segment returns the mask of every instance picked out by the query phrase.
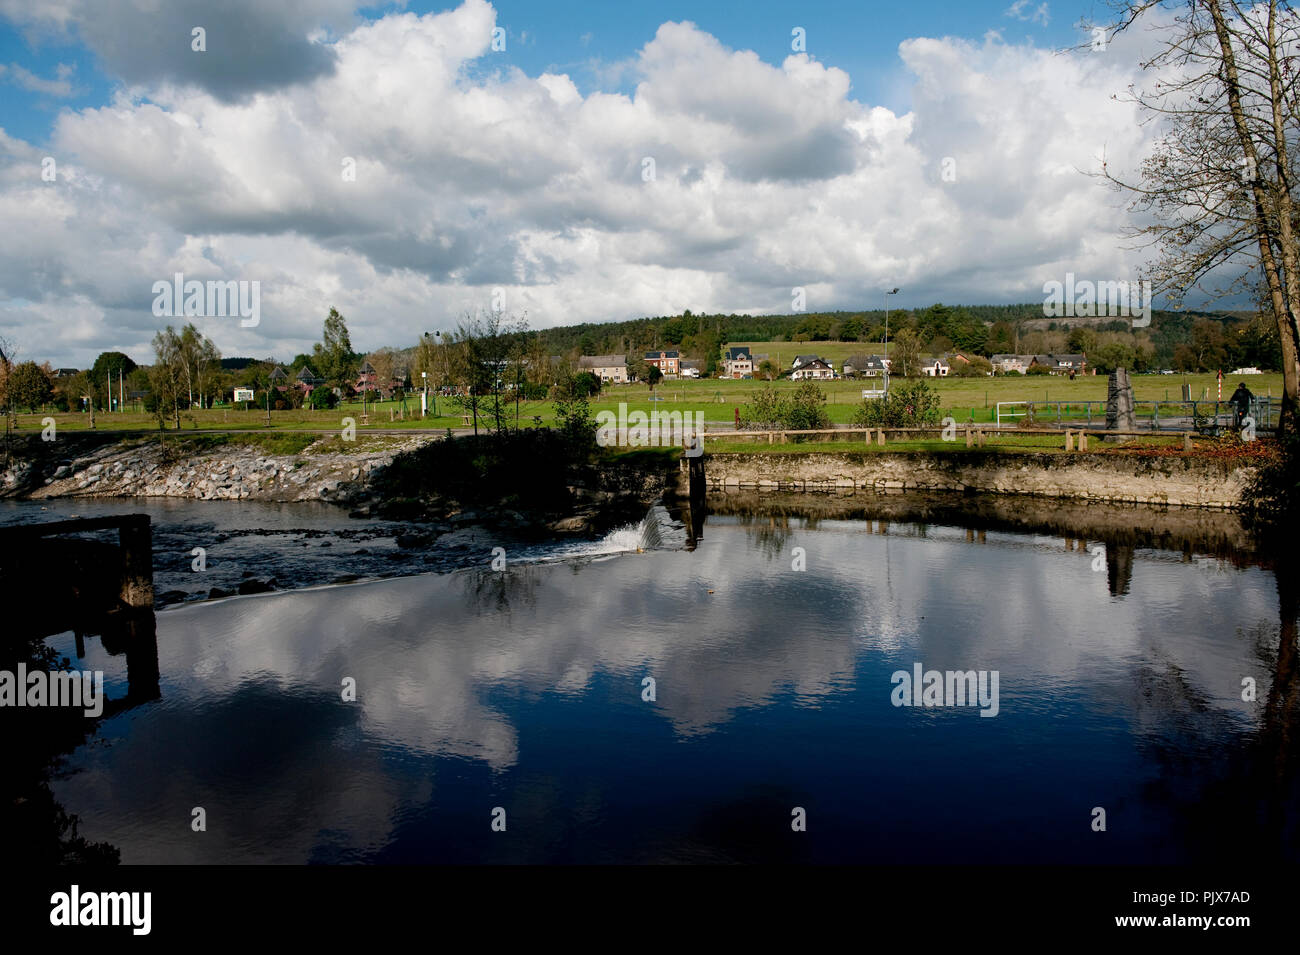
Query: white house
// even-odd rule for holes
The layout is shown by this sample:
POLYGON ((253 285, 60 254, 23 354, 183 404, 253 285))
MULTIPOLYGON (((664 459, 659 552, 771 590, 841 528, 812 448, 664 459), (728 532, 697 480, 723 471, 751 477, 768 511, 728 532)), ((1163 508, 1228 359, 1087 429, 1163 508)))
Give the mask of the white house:
POLYGON ((834 369, 827 361, 815 356, 799 356, 807 359, 796 365, 790 376, 790 380, 829 380, 835 377, 834 369))
POLYGON ((748 347, 742 346, 728 347, 724 362, 724 376, 736 379, 748 377, 752 377, 754 369, 753 357, 748 347))

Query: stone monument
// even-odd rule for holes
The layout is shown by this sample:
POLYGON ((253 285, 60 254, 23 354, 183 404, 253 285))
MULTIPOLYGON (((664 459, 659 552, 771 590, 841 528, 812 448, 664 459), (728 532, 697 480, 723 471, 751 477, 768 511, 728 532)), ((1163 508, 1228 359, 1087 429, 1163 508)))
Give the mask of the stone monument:
POLYGON ((1133 431, 1137 429, 1132 388, 1127 369, 1117 368, 1109 375, 1106 412, 1106 429, 1113 431, 1133 431))

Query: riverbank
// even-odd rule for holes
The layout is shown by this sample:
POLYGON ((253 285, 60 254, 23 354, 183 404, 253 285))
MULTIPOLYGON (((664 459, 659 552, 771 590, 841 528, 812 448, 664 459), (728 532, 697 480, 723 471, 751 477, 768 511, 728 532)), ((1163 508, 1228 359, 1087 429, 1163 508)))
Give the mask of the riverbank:
POLYGON ((947 453, 922 451, 880 452, 731 453, 707 455, 704 469, 710 490, 749 489, 764 491, 830 491, 847 489, 939 491, 1040 497, 1109 504, 1146 504, 1229 509, 1239 507, 1246 482, 1255 469, 1239 462, 1200 456, 1121 455, 1108 452, 1064 454, 963 449, 947 453))
POLYGON ((347 443, 335 437, 268 435, 255 435, 115 439, 108 435, 62 435, 51 443, 29 435, 14 444, 12 465, 0 474, 0 497, 25 497, 37 500, 68 497, 151 497, 278 502, 324 501, 339 504, 350 504, 365 497, 371 476, 391 463, 397 455, 417 449, 437 436, 370 437, 347 443))

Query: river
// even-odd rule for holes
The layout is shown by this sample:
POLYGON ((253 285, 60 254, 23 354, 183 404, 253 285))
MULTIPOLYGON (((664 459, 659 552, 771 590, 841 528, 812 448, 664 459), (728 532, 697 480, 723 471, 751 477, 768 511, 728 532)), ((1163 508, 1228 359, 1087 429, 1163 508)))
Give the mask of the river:
MULTIPOLYGON (((158 589, 197 594, 252 572, 295 584, 285 592, 176 604, 156 614, 160 699, 122 710, 63 761, 52 789, 88 838, 118 845, 123 863, 574 862, 1165 863, 1297 859, 1295 602, 1268 564, 1182 540, 1151 548, 960 521, 874 520, 854 508, 802 516, 797 496, 778 513, 731 507, 709 516, 697 541, 662 509, 597 543, 509 548, 493 570, 491 539, 467 536, 460 568, 418 574, 425 555, 392 542, 398 527, 350 519, 327 507, 187 502, 63 502, 39 518, 146 510, 155 517, 158 589), (916 672, 967 673, 984 693, 959 704, 942 682, 934 706, 902 689, 916 672), (207 545, 210 579, 196 586, 190 549, 207 545)), ((126 661, 89 639, 80 668, 104 670, 110 697, 126 693, 126 661)), ((0 520, 34 519, 33 504, 9 504, 0 520)), ((71 657, 71 633, 48 642, 71 657)))

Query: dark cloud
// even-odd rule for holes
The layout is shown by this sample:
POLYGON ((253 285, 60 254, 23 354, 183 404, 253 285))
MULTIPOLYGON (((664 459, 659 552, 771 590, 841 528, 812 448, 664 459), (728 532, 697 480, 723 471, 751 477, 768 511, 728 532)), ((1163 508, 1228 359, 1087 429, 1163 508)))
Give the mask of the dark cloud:
POLYGON ((90 0, 72 5, 76 32, 97 56, 106 71, 128 83, 145 85, 166 82, 197 86, 225 101, 236 101, 256 92, 306 81, 333 71, 336 59, 331 47, 310 41, 309 34, 324 27, 345 27, 351 20, 351 3, 334 0, 170 0, 150 4, 143 0, 90 0), (206 30, 206 52, 192 50, 192 32, 197 26, 206 30))

